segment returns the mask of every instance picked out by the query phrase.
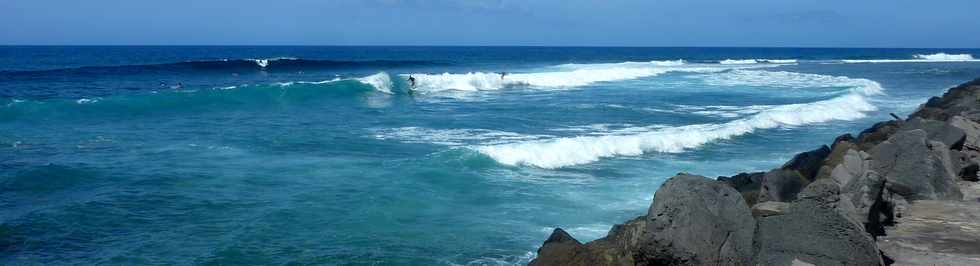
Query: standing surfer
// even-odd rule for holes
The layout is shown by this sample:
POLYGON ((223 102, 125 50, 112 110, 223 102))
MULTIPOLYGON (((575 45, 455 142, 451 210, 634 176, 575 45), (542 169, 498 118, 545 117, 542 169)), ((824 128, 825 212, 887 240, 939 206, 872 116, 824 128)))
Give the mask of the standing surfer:
POLYGON ((408 91, 409 95, 413 95, 414 94, 414 90, 416 86, 416 80, 411 74, 408 79, 409 83, 410 83, 410 87, 408 91))

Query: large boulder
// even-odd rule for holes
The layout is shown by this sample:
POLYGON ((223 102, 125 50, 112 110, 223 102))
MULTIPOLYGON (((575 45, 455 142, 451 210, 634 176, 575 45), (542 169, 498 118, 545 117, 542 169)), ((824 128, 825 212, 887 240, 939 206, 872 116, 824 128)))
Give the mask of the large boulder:
POLYGON ((905 122, 900 129, 900 131, 907 131, 916 129, 920 129, 926 132, 928 140, 937 141, 941 142, 948 147, 959 149, 966 137, 964 130, 951 124, 942 121, 913 117, 905 122))
POLYGON ((924 130, 916 129, 897 133, 886 141, 872 149, 871 154, 873 159, 870 166, 872 170, 885 178, 887 189, 909 200, 932 199, 951 199, 960 200, 963 196, 955 182, 956 178, 956 173, 953 169, 948 149, 942 142, 927 140, 927 134, 924 130))
POLYGON ((874 241, 860 226, 839 213, 836 209, 838 198, 838 186, 827 178, 810 185, 800 194, 800 198, 791 204, 786 214, 762 217, 758 217, 758 228, 755 238, 757 250, 756 261, 757 265, 792 265, 796 264, 829 265, 883 265, 874 241))
POLYGON ((657 192, 647 215, 613 227, 606 237, 584 244, 580 243, 561 229, 556 229, 538 251, 538 257, 529 264, 536 266, 561 265, 752 265, 752 239, 755 228, 755 222, 742 196, 733 188, 724 182, 712 180, 699 176, 681 174, 668 180, 657 192))
POLYGON ((755 222, 748 207, 739 193, 724 183, 707 179, 701 176, 687 175, 679 175, 670 179, 657 191, 653 205, 649 208, 647 227, 643 243, 636 258, 637 264, 656 265, 750 265, 752 260, 752 239, 755 228, 755 222))

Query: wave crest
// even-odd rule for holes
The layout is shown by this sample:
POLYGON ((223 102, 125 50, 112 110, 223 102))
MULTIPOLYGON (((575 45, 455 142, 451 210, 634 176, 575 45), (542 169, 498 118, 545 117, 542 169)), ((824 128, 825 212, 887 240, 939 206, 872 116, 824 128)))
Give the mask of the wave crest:
MULTIPOLYGON (((798 73, 777 73, 776 77, 784 77, 790 86, 803 86, 802 80, 809 80, 815 85, 820 81, 836 81, 835 86, 853 87, 845 94, 831 99, 808 103, 781 105, 763 109, 750 116, 719 124, 699 124, 674 127, 654 128, 644 132, 624 135, 583 136, 531 141, 503 144, 478 146, 473 148, 504 165, 524 165, 545 168, 557 168, 594 162, 603 158, 619 156, 637 156, 649 152, 676 153, 701 146, 711 142, 751 133, 757 130, 825 122, 835 120, 852 120, 865 117, 865 113, 878 109, 867 100, 867 96, 881 93, 881 85, 871 80, 798 73)), ((755 82, 763 79, 746 79, 755 82)))

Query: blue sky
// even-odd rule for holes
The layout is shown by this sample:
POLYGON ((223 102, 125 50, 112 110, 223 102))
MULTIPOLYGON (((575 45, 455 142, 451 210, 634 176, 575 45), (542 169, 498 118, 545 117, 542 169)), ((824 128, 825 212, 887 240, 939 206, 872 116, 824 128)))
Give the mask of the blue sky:
POLYGON ((980 21, 976 17, 980 0, 857 0, 625 0, 592 1, 576 0, 297 0, 269 1, 245 0, 0 0, 0 44, 214 44, 269 45, 284 44, 307 45, 558 45, 581 46, 795 46, 848 47, 980 47, 980 21))

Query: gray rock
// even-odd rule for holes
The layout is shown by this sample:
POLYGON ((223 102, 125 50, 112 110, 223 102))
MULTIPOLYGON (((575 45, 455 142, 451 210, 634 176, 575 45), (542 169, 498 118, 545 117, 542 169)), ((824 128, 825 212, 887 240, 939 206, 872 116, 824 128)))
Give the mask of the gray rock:
POLYGON ((788 202, 796 199, 796 196, 809 181, 796 171, 784 169, 776 169, 764 174, 759 194, 758 202, 776 201, 783 202, 788 202))
POLYGON ((562 230, 556 229, 538 251, 538 257, 529 264, 535 266, 564 265, 750 265, 752 261, 752 238, 755 227, 755 222, 741 195, 733 188, 725 183, 708 179, 704 177, 681 174, 670 179, 656 192, 654 201, 647 215, 613 227, 606 237, 584 244, 580 243, 562 230))
POLYGON ((890 121, 880 122, 865 130, 860 133, 855 143, 860 150, 867 151, 891 137, 901 126, 902 122, 893 120, 890 121))
MULTIPOLYGON (((556 265, 567 266, 617 265, 626 266, 635 264, 632 258, 632 254, 626 249, 619 247, 617 241, 624 237, 628 237, 627 232, 621 232, 624 234, 616 234, 612 233, 604 239, 593 241, 587 244, 583 244, 575 239, 562 229, 559 228, 554 230, 552 234, 538 250, 538 256, 527 265, 532 266, 549 266, 556 265)), ((625 225, 619 225, 631 228, 635 228, 628 223, 625 225)))
POLYGON ((636 259, 637 264, 662 265, 750 265, 752 256, 752 236, 755 229, 755 222, 748 208, 739 193, 728 185, 699 176, 687 175, 679 175, 670 179, 657 191, 653 205, 649 209, 645 241, 641 246, 636 259))
POLYGON ((838 136, 831 147, 831 151, 825 159, 824 158, 823 164, 818 172, 816 179, 830 178, 832 172, 842 161, 846 153, 850 150, 859 148, 854 143, 855 139, 849 134, 843 134, 845 135, 838 136))
POLYGON ((895 260, 895 265, 980 265, 980 202, 976 201, 976 197, 980 194, 980 184, 970 182, 961 183, 961 187, 971 200, 961 201, 923 200, 909 206, 902 216, 898 218, 896 225, 888 228, 888 234, 879 238, 878 245, 884 254, 895 260))
POLYGON ((835 185, 831 182, 815 183, 820 188, 808 189, 802 194, 800 199, 792 203, 789 212, 784 215, 762 217, 758 218, 758 228, 755 239, 758 249, 755 263, 761 265, 791 265, 796 261, 817 265, 883 265, 874 241, 862 228, 846 218, 834 209, 833 198, 825 198, 821 196, 834 192, 835 185))
POLYGON ((941 142, 948 147, 952 147, 956 149, 963 144, 966 137, 965 131, 962 129, 951 124, 942 121, 913 117, 905 122, 899 130, 904 131, 919 129, 924 130, 927 134, 927 139, 941 142))
POLYGON ((789 203, 781 202, 770 201, 757 204, 752 206, 751 210, 754 217, 764 217, 769 216, 782 215, 788 213, 790 204, 789 203))
POLYGON ((980 78, 966 83, 950 89, 941 97, 933 97, 910 116, 945 121, 955 116, 960 115, 968 118, 973 117, 980 108, 980 102, 976 101, 980 98, 980 78))
POLYGON ((965 136, 963 144, 965 149, 976 150, 974 151, 980 150, 980 124, 976 123, 961 116, 953 116, 948 122, 950 126, 957 128, 963 131, 965 136))
POLYGON ((944 144, 934 141, 928 141, 926 132, 920 129, 897 132, 886 141, 875 147, 871 152, 873 159, 871 163, 871 169, 885 178, 887 189, 909 200, 934 199, 962 199, 962 195, 955 183, 955 173, 952 169, 952 165, 948 150, 944 144))

